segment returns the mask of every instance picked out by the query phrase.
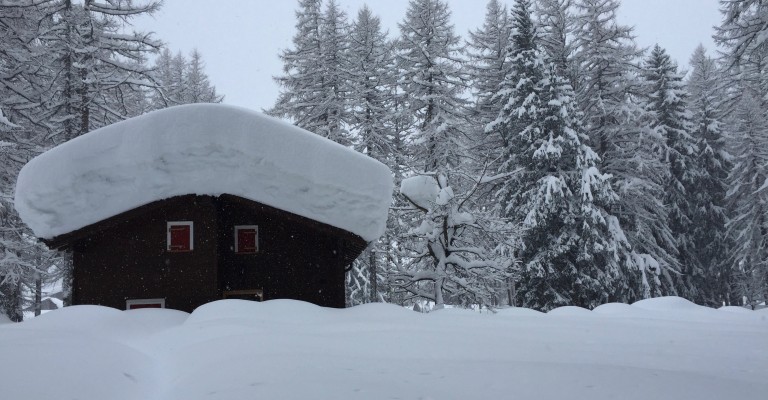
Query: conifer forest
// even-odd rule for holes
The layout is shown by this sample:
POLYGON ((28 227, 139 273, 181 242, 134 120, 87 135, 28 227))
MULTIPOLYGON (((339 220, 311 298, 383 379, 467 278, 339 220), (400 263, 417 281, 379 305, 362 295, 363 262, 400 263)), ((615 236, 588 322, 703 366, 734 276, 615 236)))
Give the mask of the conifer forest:
MULTIPOLYGON (((485 19, 466 35, 454 30, 450 6, 444 0, 410 0, 396 31, 385 31, 375 10, 361 4, 359 12, 350 16, 333 0, 297 0, 292 44, 277 55, 284 69, 275 79, 281 93, 267 113, 379 160, 392 170, 395 187, 386 233, 369 247, 347 270, 347 305, 384 301, 416 308, 519 306, 542 310, 571 305, 590 308, 609 302, 630 303, 650 297, 678 296, 706 306, 736 305, 754 307, 768 302, 768 4, 761 0, 721 0, 722 23, 712 32, 719 49, 696 48, 687 65, 678 65, 661 45, 641 49, 635 42, 632 29, 616 20, 619 0, 487 0, 485 19)), ((163 1, 91 0, 0 0, 0 312, 20 321, 23 309, 39 307, 42 284, 62 280, 65 298, 72 267, 67 254, 48 250, 20 220, 13 206, 16 176, 25 163, 45 150, 93 130, 153 110, 188 103, 226 101, 207 76, 202 53, 173 51, 154 35, 132 30, 132 18, 159 10, 163 1)))

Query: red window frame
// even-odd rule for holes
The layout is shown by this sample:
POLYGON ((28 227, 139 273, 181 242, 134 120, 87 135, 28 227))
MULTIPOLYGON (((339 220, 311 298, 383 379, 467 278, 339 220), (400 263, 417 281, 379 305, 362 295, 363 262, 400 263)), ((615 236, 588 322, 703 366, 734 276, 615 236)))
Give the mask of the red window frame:
POLYGON ((170 252, 189 252, 194 250, 194 244, 193 221, 169 221, 167 224, 167 246, 166 250, 170 252))
POLYGON ((236 254, 255 254, 259 252, 258 225, 239 225, 234 227, 234 236, 235 244, 234 249, 236 254))

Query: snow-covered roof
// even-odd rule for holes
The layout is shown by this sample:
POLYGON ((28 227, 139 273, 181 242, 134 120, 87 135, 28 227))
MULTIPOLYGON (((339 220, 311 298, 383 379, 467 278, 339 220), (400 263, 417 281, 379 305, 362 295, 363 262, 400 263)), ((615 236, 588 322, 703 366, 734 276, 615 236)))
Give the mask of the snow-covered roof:
POLYGON ((51 149, 30 161, 20 172, 17 183, 15 205, 20 216, 38 237, 49 239, 73 231, 151 202, 185 194, 211 195, 232 194, 321 222, 357 234, 368 242, 377 238, 384 232, 393 185, 390 170, 379 162, 324 138, 279 120, 243 108, 214 104, 197 104, 174 107, 153 112, 96 130, 51 149))

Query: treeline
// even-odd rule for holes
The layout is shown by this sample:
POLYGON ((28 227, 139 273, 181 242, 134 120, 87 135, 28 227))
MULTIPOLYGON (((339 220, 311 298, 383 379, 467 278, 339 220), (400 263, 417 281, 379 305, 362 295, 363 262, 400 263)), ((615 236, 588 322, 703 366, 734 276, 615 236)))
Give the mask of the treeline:
POLYGON ((14 320, 21 319, 22 308, 39 306, 43 283, 63 279, 66 285, 70 271, 67 257, 50 251, 37 242, 15 213, 13 201, 16 176, 25 162, 46 149, 103 126, 156 109, 179 104, 198 102, 220 102, 222 98, 208 80, 201 54, 195 50, 187 57, 179 53, 173 55, 160 41, 149 34, 138 32, 126 33, 132 18, 158 11, 161 1, 142 2, 119 0, 102 1, 84 0, 0 0, 0 310, 14 320), (160 53, 153 64, 150 57, 160 53))
POLYGON ((489 1, 484 23, 463 39, 452 29, 450 7, 442 0, 412 0, 396 34, 383 31, 378 17, 365 6, 351 21, 333 0, 299 0, 293 45, 280 54, 285 73, 275 78, 282 91, 270 113, 380 160, 391 168, 398 187, 386 236, 370 246, 348 274, 348 304, 384 300, 408 305, 429 300, 439 307, 446 303, 469 306, 511 304, 545 310, 568 304, 591 308, 606 302, 630 302, 654 296, 677 295, 705 305, 757 304, 768 299, 767 235, 768 87, 765 71, 768 6, 757 0, 734 0, 723 4, 723 24, 714 34, 725 55, 714 59, 700 46, 692 56, 686 76, 661 46, 641 50, 634 41, 631 28, 617 22, 618 0, 515 0, 509 9, 498 0, 489 1))

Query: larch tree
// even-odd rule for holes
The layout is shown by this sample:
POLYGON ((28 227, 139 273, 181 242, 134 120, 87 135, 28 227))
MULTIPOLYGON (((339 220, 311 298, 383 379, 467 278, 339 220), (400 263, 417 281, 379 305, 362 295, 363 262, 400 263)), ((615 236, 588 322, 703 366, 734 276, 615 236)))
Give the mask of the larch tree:
POLYGON ((13 205, 16 178, 21 167, 43 149, 43 144, 52 124, 45 102, 50 82, 49 68, 50 54, 40 39, 49 27, 49 16, 37 1, 20 1, 0 6, 0 314, 7 315, 13 322, 23 319, 22 309, 29 304, 35 304, 39 309, 42 283, 55 278, 49 270, 50 264, 42 261, 56 257, 56 253, 48 251, 42 244, 36 242, 28 227, 22 223, 13 205), (24 296, 31 293, 33 300, 24 296))
POLYGON ((462 71, 461 40, 455 33, 450 20, 451 14, 447 4, 440 0, 410 0, 404 20, 399 24, 400 34, 398 45, 397 59, 400 77, 399 86, 406 95, 406 110, 413 115, 413 128, 410 139, 413 157, 423 163, 423 172, 434 172, 460 164, 461 151, 466 145, 466 100, 462 95, 465 89, 464 75, 462 71))
POLYGON ((768 300, 768 217, 768 175, 765 168, 768 163, 768 127, 765 109, 761 105, 761 100, 751 87, 741 87, 745 93, 741 95, 738 105, 728 120, 732 127, 730 134, 733 142, 734 165, 729 177, 730 186, 727 195, 730 217, 727 227, 729 235, 734 244, 728 257, 734 276, 734 290, 746 300, 746 304, 753 306, 768 300))
POLYGON ((148 1, 140 4, 132 1, 120 0, 105 2, 86 0, 78 4, 70 0, 46 1, 43 6, 55 14, 50 30, 40 37, 55 57, 51 70, 55 78, 48 104, 54 114, 54 119, 60 122, 54 127, 50 138, 53 143, 61 143, 100 127, 113 123, 131 116, 122 111, 130 106, 120 103, 125 99, 131 99, 136 92, 141 92, 158 87, 152 77, 151 68, 144 63, 146 56, 159 50, 161 43, 148 34, 138 32, 124 33, 124 24, 128 24, 132 18, 155 12, 162 4, 158 1, 148 1))
MULTIPOLYGON (((474 98, 470 115, 471 126, 468 132, 474 143, 467 151, 476 159, 475 164, 482 166, 488 164, 490 169, 494 171, 499 170, 499 164, 503 159, 503 151, 505 144, 501 136, 485 133, 485 126, 496 118, 499 112, 500 105, 494 98, 507 68, 507 61, 506 57, 511 31, 511 22, 508 9, 497 0, 492 0, 488 2, 483 26, 470 32, 466 47, 469 64, 467 70, 472 93, 474 98)), ((497 188, 492 185, 486 185, 483 189, 484 193, 478 196, 476 200, 481 201, 492 202, 492 194, 497 188)))
POLYGON ((575 87, 578 82, 577 74, 573 60, 575 49, 573 45, 575 26, 577 20, 573 14, 573 0, 540 0, 535 3, 535 14, 538 21, 540 42, 549 59, 555 64, 558 74, 569 79, 571 85, 575 87))
POLYGON ((728 138, 733 156, 733 167, 729 175, 729 186, 727 197, 729 219, 727 226, 728 235, 733 244, 727 260, 734 276, 733 285, 737 295, 753 306, 768 300, 768 211, 765 206, 768 194, 768 177, 764 169, 768 162, 768 116, 765 111, 768 107, 768 77, 765 72, 768 61, 768 47, 765 41, 768 36, 768 4, 755 0, 734 0, 723 4, 724 19, 714 38, 725 50, 722 62, 727 73, 728 90, 723 90, 725 118, 728 138))
POLYGON ((298 9, 296 13, 296 32, 293 38, 293 48, 283 50, 279 56, 283 64, 283 75, 274 78, 282 89, 274 107, 269 110, 270 114, 292 120, 294 124, 315 133, 317 126, 325 122, 324 117, 320 112, 323 97, 322 86, 323 80, 321 64, 323 60, 321 44, 321 28, 322 0, 300 0, 298 9))
MULTIPOLYGON (((394 94, 396 89, 396 81, 392 51, 392 46, 381 27, 380 19, 365 5, 359 12, 350 29, 348 57, 350 128, 356 139, 355 149, 389 166, 393 171, 396 169, 394 155, 397 150, 394 141, 394 123, 392 110, 395 106, 394 94)), ((349 299, 350 303, 357 304, 364 302, 380 301, 382 297, 379 290, 379 284, 383 279, 388 252, 387 239, 371 243, 364 256, 357 259, 348 275, 349 299)))
POLYGON ((282 89, 275 106, 268 112, 272 115, 289 119, 298 126, 342 144, 351 145, 351 139, 348 131, 347 82, 347 25, 346 16, 334 1, 330 1, 323 11, 321 0, 300 0, 297 12, 296 33, 293 38, 293 48, 285 50, 280 54, 284 75, 274 78, 282 89))
POLYGON ((208 76, 205 72, 205 64, 200 53, 197 49, 193 49, 190 55, 189 61, 185 72, 186 78, 186 95, 184 98, 184 104, 197 103, 219 103, 223 101, 223 96, 217 94, 215 86, 211 84, 208 76))
MULTIPOLYGON (((470 64, 469 71, 473 94, 475 101, 472 119, 474 124, 480 125, 483 134, 482 128, 496 118, 500 109, 492 99, 504 77, 506 66, 506 54, 511 32, 509 13, 506 7, 497 0, 490 0, 487 5, 487 9, 483 26, 476 30, 469 32, 469 39, 467 43, 467 53, 470 64)), ((495 144, 499 144, 498 140, 495 144)))

